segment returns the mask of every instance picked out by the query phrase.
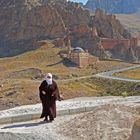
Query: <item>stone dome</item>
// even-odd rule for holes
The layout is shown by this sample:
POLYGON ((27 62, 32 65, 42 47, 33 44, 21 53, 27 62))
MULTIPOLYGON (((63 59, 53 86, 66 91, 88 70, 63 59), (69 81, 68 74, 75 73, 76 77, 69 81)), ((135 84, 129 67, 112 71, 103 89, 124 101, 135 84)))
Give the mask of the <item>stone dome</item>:
POLYGON ((82 48, 78 47, 77 47, 73 49, 73 52, 76 53, 80 53, 85 52, 82 48))

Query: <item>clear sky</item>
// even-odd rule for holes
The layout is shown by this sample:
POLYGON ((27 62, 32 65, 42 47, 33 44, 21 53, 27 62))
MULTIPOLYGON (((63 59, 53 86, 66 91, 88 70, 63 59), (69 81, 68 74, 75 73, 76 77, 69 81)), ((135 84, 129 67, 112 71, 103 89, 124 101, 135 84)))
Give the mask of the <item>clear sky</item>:
POLYGON ((69 0, 71 1, 78 2, 82 2, 84 4, 88 1, 86 0, 69 0))

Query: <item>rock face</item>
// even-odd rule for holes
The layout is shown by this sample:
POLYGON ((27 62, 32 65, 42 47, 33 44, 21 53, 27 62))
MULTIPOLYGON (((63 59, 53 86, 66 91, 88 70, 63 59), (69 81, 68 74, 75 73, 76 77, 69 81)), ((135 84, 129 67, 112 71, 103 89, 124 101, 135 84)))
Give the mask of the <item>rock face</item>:
MULTIPOLYGON (((58 127, 60 128, 60 133, 63 132, 63 135, 71 138, 68 139, 75 139, 73 140, 82 139, 86 139, 91 140, 89 139, 104 140, 127 140, 130 138, 132 126, 133 126, 134 122, 138 116, 138 112, 133 108, 123 105, 117 105, 113 104, 115 105, 106 105, 99 107, 98 107, 93 111, 77 115, 76 117, 60 125, 62 126, 58 127)), ((137 132, 137 136, 140 136, 138 133, 137 132)), ((140 140, 138 139, 131 139, 134 140, 140 140)), ((139 138, 140 138, 140 137, 136 137, 139 138)))
POLYGON ((111 14, 112 15, 109 15, 105 14, 102 10, 98 9, 96 9, 95 14, 91 19, 90 22, 90 26, 95 26, 97 30, 98 34, 100 37, 109 38, 118 39, 129 38, 131 36, 129 32, 124 29, 124 27, 123 27, 118 19, 116 19, 116 16, 111 14))
MULTIPOLYGON (((2 0, 0 3, 0 41, 8 41, 29 40, 35 38, 41 38, 46 37, 50 38, 63 37, 66 33, 68 29, 72 27, 77 28, 76 32, 82 28, 81 24, 88 26, 89 22, 92 22, 96 27, 100 36, 114 38, 116 38, 118 34, 118 36, 125 37, 125 33, 124 29, 118 20, 114 19, 116 18, 112 16, 107 16, 102 12, 99 9, 95 15, 94 19, 91 19, 89 12, 87 10, 83 10, 80 6, 74 3, 68 2, 62 2, 59 0, 57 0, 61 2, 55 2, 52 1, 50 2, 46 0, 16 0, 12 1, 8 0, 2 0)), ((79 33, 80 34, 85 34, 82 29, 79 33)), ((87 31, 86 33, 90 31, 85 30, 87 31)))
POLYGON ((53 1, 49 2, 45 0, 13 0, 15 1, 5 0, 7 1, 2 0, 0 3, 0 33, 0 40, 28 40, 33 38, 50 37, 48 38, 62 37, 65 33, 67 24, 68 25, 70 25, 82 23, 87 23, 89 19, 89 13, 84 11, 81 7, 75 7, 77 6, 72 3, 62 2, 61 1, 57 3, 57 2, 53 3, 53 1))
POLYGON ((137 59, 133 49, 131 47, 136 45, 125 45, 127 46, 126 48, 124 44, 129 44, 129 39, 131 38, 131 34, 126 30, 124 28, 121 24, 119 20, 116 19, 115 15, 109 15, 105 14, 102 10, 98 9, 97 9, 95 13, 95 15, 90 17, 90 20, 88 25, 84 24, 81 24, 73 26, 70 29, 70 34, 69 32, 71 42, 73 47, 79 46, 85 49, 86 51, 86 49, 91 53, 99 57, 103 57, 108 58, 108 56, 105 51, 109 51, 111 54, 112 58, 119 59, 127 60, 127 61, 131 60, 132 61, 136 61, 137 59), (112 43, 114 44, 113 48, 107 49, 109 48, 105 48, 108 47, 112 45, 112 43), (118 40, 126 40, 121 42, 124 42, 120 44, 118 40), (105 40, 102 38, 106 38, 105 40))
POLYGON ((98 8, 100 8, 109 13, 125 13, 127 14, 136 12, 140 6, 140 1, 138 0, 113 0, 109 1, 111 0, 88 0, 88 1, 85 6, 87 8, 92 9, 90 10, 94 11, 98 8))
POLYGON ((132 134, 130 140, 139 140, 140 138, 140 119, 136 120, 135 122, 132 130, 132 134))
MULTIPOLYGON (((26 46, 22 42, 35 40, 47 38, 53 38, 62 37, 66 34, 67 28, 67 26, 70 26, 74 24, 78 24, 83 23, 87 24, 90 16, 88 12, 80 7, 74 3, 64 1, 60 0, 55 1, 45 0, 12 0, 14 1, 6 0, 1 0, 0 3, 0 43, 1 55, 2 57, 8 55, 7 52, 10 50, 15 50, 15 46, 20 46, 21 48, 17 48, 18 52, 20 52, 19 50, 24 46, 26 46)), ((11 53, 10 56, 12 55, 11 53)))
POLYGON ((45 36, 54 37, 59 36, 63 34, 65 30, 64 26, 62 23, 58 13, 57 12, 51 5, 43 5, 41 1, 41 0, 16 0, 12 1, 8 0, 6 1, 2 0, 0 3, 0 29, 0 39, 3 40, 28 40, 32 38, 40 37, 45 36))
MULTIPOLYGON (((131 36, 123 27, 114 15, 107 15, 101 10, 97 8, 95 15, 91 16, 89 11, 84 9, 77 3, 69 2, 62 0, 12 0, 14 1, 6 0, 1 0, 0 5, 0 57, 11 56, 16 55, 29 50, 36 49, 38 45, 35 40, 48 39, 54 39, 59 38, 64 41, 61 41, 62 46, 66 39, 66 37, 70 39, 73 47, 81 47, 89 50, 93 55, 100 56, 101 54, 105 54, 105 51, 101 44, 101 38, 108 38, 117 39, 130 38, 131 36), (94 31, 95 27, 97 31, 96 35, 94 31)), ((124 53, 125 56, 125 50, 124 53)))

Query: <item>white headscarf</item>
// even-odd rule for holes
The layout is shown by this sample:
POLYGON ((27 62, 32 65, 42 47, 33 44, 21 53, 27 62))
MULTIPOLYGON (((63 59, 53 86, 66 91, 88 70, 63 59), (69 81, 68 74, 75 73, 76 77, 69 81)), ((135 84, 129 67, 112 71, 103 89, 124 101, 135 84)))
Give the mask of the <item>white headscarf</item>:
POLYGON ((45 79, 48 84, 48 85, 52 85, 52 74, 51 73, 47 73, 47 76, 46 74, 45 79), (48 78, 49 77, 51 78, 48 78))

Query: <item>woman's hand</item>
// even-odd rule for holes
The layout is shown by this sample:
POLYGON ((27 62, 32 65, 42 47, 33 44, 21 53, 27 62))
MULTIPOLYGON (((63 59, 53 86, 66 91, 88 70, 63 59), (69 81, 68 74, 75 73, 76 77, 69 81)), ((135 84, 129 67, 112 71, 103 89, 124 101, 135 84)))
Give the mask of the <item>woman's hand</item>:
POLYGON ((60 95, 60 101, 65 99, 64 98, 64 97, 61 93, 60 95))
POLYGON ((47 93, 44 91, 42 91, 42 94, 45 95, 47 93))

